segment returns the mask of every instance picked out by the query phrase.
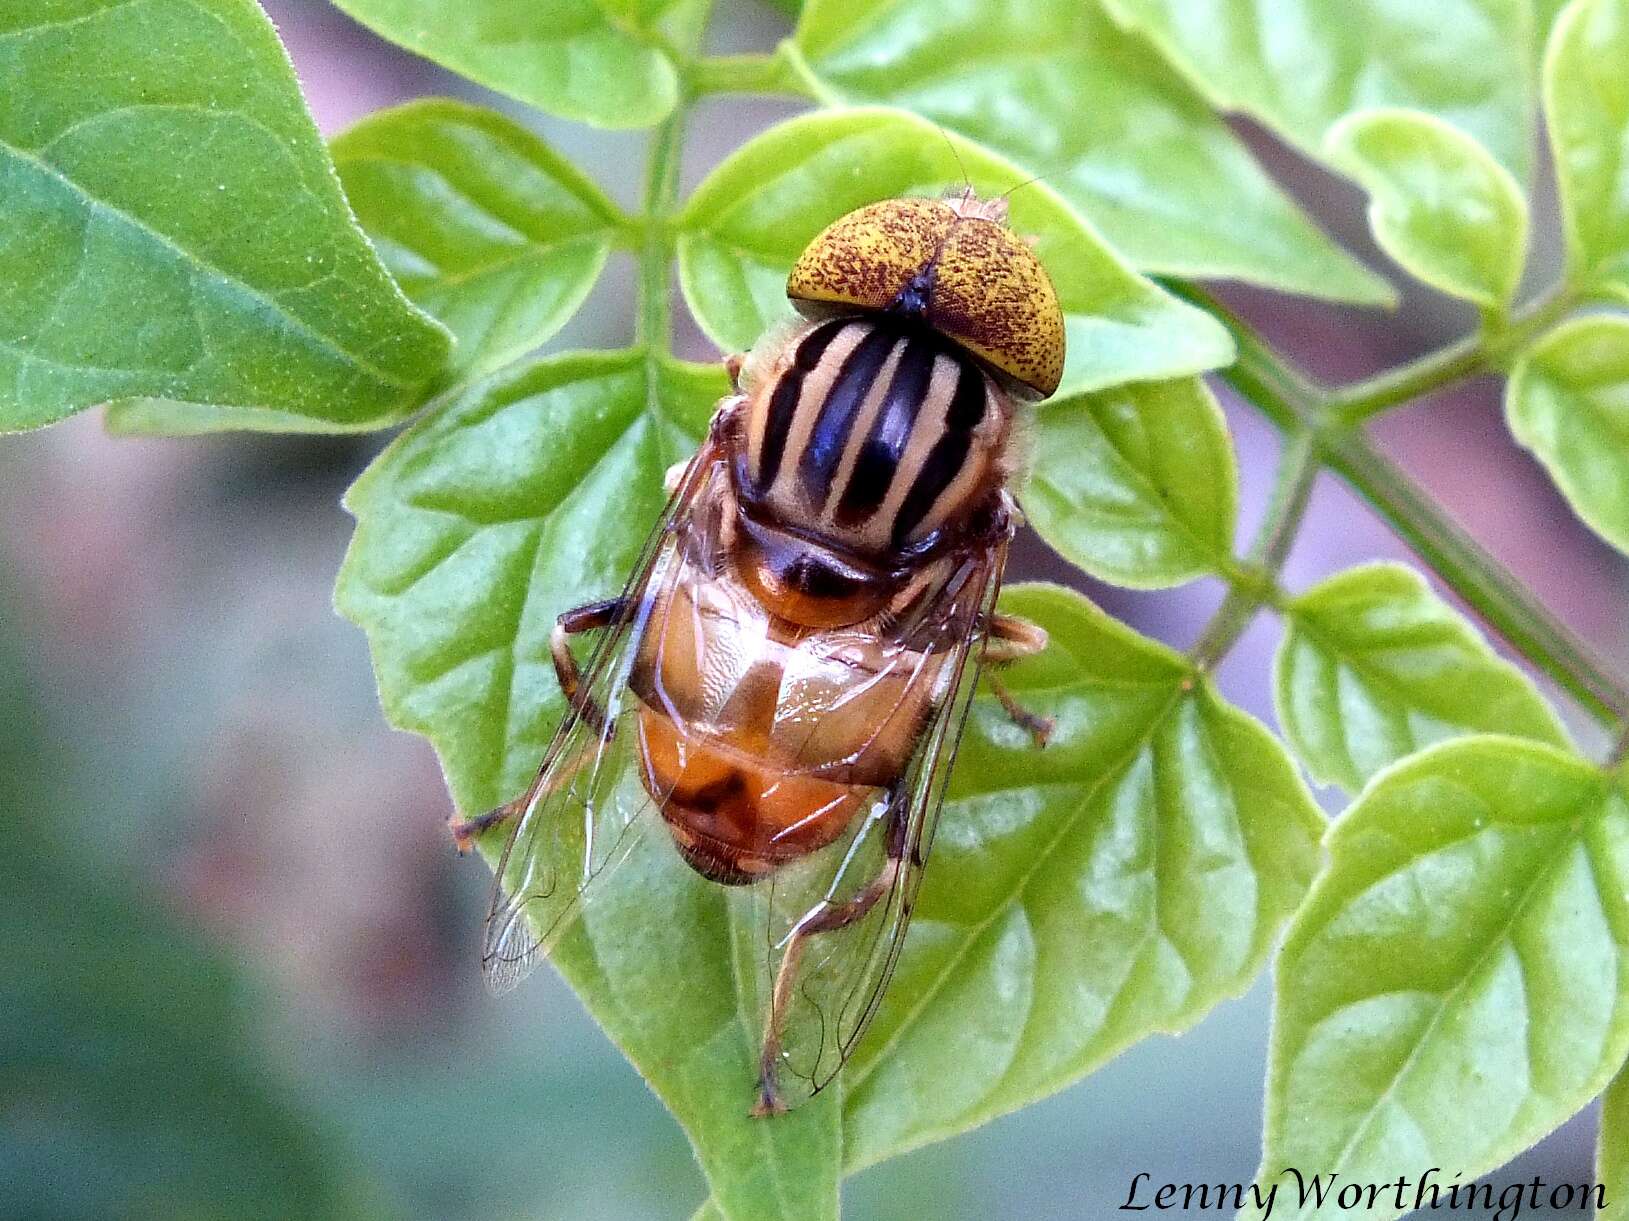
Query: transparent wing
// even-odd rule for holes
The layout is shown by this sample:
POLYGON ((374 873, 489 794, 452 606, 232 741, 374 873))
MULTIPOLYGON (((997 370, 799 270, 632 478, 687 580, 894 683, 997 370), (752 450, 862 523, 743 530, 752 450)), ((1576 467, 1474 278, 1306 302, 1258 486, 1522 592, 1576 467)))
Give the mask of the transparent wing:
MULTIPOLYGON (((752 921, 757 961, 742 975, 754 981, 767 1032, 777 982, 798 929, 875 894, 874 902, 856 918, 805 939, 783 1002, 775 1054, 780 1104, 793 1106, 829 1084, 852 1053, 878 1008, 901 951, 976 682, 985 628, 997 594, 1006 551, 1004 542, 970 559, 965 571, 910 623, 899 625, 899 643, 890 666, 876 681, 892 681, 901 694, 932 688, 933 702, 904 770, 835 842, 806 858, 789 864, 759 884, 742 917, 752 921)), ((884 734, 890 717, 874 718, 884 734)))
POLYGON ((636 847, 660 808, 640 781, 636 736, 628 722, 635 703, 628 682, 641 642, 685 568, 677 556, 676 538, 720 471, 715 448, 709 440, 691 462, 641 553, 621 596, 628 613, 600 632, 581 675, 580 695, 562 718, 531 786, 516 802, 518 809, 497 864, 484 937, 483 973, 493 993, 509 991, 538 965, 595 891, 636 847))

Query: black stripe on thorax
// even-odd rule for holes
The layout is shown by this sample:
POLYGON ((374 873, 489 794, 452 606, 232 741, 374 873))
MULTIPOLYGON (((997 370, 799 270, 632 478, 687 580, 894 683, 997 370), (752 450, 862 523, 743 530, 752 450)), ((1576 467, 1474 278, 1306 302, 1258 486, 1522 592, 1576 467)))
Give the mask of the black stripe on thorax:
POLYGON ((836 521, 845 526, 858 526, 883 503, 895 476, 900 460, 923 413, 938 355, 944 347, 922 333, 910 336, 897 364, 878 413, 862 444, 836 508, 836 521))
POLYGON ((984 375, 969 362, 960 361, 955 390, 945 416, 943 433, 930 451, 901 505, 892 527, 891 544, 897 548, 902 546, 960 472, 971 450, 974 432, 987 410, 987 396, 984 375))
POLYGON ((845 358, 822 403, 807 403, 804 409, 818 411, 799 460, 799 477, 805 493, 813 505, 823 502, 837 475, 862 405, 873 390, 882 366, 900 338, 892 328, 872 326, 864 337, 845 358))
POLYGON ((773 484, 782 462, 786 442, 801 399, 805 375, 816 368, 832 342, 848 323, 840 319, 822 324, 804 335, 798 343, 790 366, 783 372, 772 393, 767 411, 755 489, 762 495, 773 484))

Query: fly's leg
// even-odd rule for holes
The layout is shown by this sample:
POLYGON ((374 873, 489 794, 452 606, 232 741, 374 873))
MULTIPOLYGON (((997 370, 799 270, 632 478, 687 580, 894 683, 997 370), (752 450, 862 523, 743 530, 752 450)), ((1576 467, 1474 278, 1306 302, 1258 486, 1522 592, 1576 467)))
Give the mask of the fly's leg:
MULTIPOLYGON (((559 616, 550 636, 550 650, 559 685, 569 704, 603 737, 607 719, 607 712, 583 691, 579 666, 569 647, 569 637, 585 631, 611 626, 621 621, 628 609, 627 600, 621 597, 591 603, 566 611, 559 616)), ((459 853, 467 852, 476 838, 486 831, 524 813, 542 793, 545 769, 541 769, 527 790, 512 800, 472 819, 451 818, 449 828, 459 853)), ((577 760, 561 769, 559 774, 567 779, 576 773, 583 760, 577 760)))
POLYGON ((902 866, 903 834, 891 834, 887 858, 878 873, 861 891, 840 904, 822 904, 802 917, 789 937, 776 976, 762 1047, 758 1098, 749 1114, 755 1118, 785 1113, 787 1107, 779 1092, 779 1065, 782 1035, 805 948, 812 937, 841 929, 863 918, 893 887, 902 866))
POLYGON ((742 370, 746 361, 746 353, 732 353, 724 357, 723 362, 724 368, 730 380, 733 391, 740 392, 740 379, 742 370))
POLYGON ((574 780, 581 769, 595 758, 602 743, 596 738, 582 743, 572 758, 555 770, 551 783, 545 784, 546 768, 541 768, 531 785, 520 796, 478 817, 466 820, 452 817, 448 825, 459 854, 467 854, 478 837, 490 828, 522 815, 541 797, 574 780))
POLYGON ((570 636, 620 623, 629 610, 629 599, 620 597, 591 603, 563 612, 558 618, 550 636, 550 651, 560 687, 569 704, 600 733, 605 731, 607 712, 582 691, 580 669, 569 647, 570 636))
POLYGON ((1023 707, 1000 680, 995 671, 1022 658, 1037 654, 1045 648, 1048 640, 1046 631, 1038 625, 1018 617, 996 612, 990 617, 984 652, 987 668, 983 676, 1010 719, 1029 734, 1038 748, 1047 745, 1056 723, 1050 718, 1036 714, 1023 707))

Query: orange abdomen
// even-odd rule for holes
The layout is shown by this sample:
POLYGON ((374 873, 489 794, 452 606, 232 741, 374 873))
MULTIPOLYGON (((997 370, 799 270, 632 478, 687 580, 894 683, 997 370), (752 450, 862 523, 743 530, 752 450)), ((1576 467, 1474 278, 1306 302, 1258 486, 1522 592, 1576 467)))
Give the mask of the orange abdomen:
POLYGON ((773 871, 778 866, 828 845, 882 792, 873 786, 846 784, 776 768, 725 740, 682 728, 661 712, 641 705, 639 723, 642 782, 658 803, 681 852, 689 863, 710 880, 726 883, 750 882, 773 871))
POLYGON ((941 687, 943 655, 923 655, 860 632, 795 630, 771 616, 733 577, 719 576, 708 582, 676 581, 657 596, 629 683, 637 696, 642 783, 657 802, 685 858, 705 876, 721 882, 747 882, 833 842, 904 774, 941 687))

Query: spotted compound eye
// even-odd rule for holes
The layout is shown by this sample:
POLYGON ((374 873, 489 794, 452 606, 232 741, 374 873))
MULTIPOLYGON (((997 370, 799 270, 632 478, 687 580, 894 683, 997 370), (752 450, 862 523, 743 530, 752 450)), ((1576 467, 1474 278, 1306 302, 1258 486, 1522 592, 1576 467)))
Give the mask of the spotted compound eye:
POLYGON ((969 195, 950 200, 900 198, 869 205, 843 216, 815 237, 800 256, 789 277, 786 292, 801 313, 825 317, 836 309, 886 312, 914 316, 1043 399, 1054 392, 1062 378, 1065 348, 1064 321, 1051 280, 1031 248, 1005 225, 1003 203, 977 201, 969 195))

